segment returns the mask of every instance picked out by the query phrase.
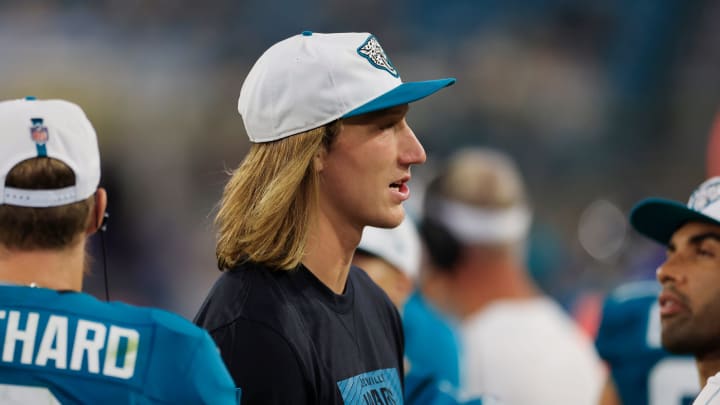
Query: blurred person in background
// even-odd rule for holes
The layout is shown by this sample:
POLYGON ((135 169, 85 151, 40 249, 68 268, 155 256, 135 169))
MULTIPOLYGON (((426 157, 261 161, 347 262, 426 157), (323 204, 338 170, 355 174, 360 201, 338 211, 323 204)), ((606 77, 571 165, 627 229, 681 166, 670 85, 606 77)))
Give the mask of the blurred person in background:
POLYGON ((381 287, 402 314, 402 309, 413 290, 420 271, 421 261, 421 242, 415 225, 410 217, 406 216, 402 223, 394 228, 388 228, 366 227, 363 231, 362 237, 353 257, 352 264, 365 271, 376 284, 381 287))
POLYGON ((657 198, 648 198, 638 203, 630 213, 630 223, 639 233, 667 247, 667 258, 657 270, 657 279, 662 288, 658 299, 662 346, 671 353, 693 354, 702 390, 693 403, 699 405, 720 404, 720 177, 713 177, 702 183, 690 196, 687 205, 674 201, 657 198))
POLYGON ((370 227, 366 227, 353 259, 353 264, 367 273, 373 281, 385 291, 401 313, 405 335, 405 355, 406 365, 405 388, 405 403, 410 404, 457 404, 476 405, 492 403, 490 398, 463 399, 462 393, 457 389, 457 385, 443 379, 437 370, 425 368, 414 361, 416 353, 410 351, 411 346, 419 348, 435 357, 457 357, 457 352, 447 352, 443 350, 444 346, 438 345, 434 338, 434 334, 423 336, 412 333, 407 334, 408 329, 413 330, 413 325, 407 324, 405 305, 412 292, 420 271, 422 254, 421 242, 415 224, 407 217, 398 227, 389 229, 370 227))
POLYGON ((507 156, 497 151, 477 148, 459 151, 429 184, 426 192, 421 232, 427 243, 433 265, 434 288, 422 291, 434 304, 457 317, 461 322, 462 367, 464 379, 462 385, 471 394, 491 393, 507 404, 596 404, 605 378, 602 367, 591 341, 556 302, 539 290, 531 279, 525 264, 525 245, 531 223, 531 212, 522 178, 513 161, 507 156))
POLYGON ((354 257, 354 263, 368 272, 372 279, 386 291, 401 312, 405 342, 405 355, 409 367, 417 374, 431 375, 436 379, 450 385, 455 391, 460 388, 460 374, 459 365, 460 347, 455 324, 451 318, 439 311, 424 299, 420 290, 425 282, 423 245, 414 222, 406 220, 398 228, 382 232, 377 228, 368 228, 363 234, 359 248, 354 257))
POLYGON ((708 141, 706 160, 706 174, 707 178, 718 176, 720 176, 720 109, 718 109, 713 120, 708 141))
POLYGON ((425 162, 425 152, 406 120, 409 104, 454 83, 454 79, 404 83, 375 36, 368 33, 319 34, 307 31, 271 46, 255 63, 242 86, 238 106, 252 148, 226 185, 217 218, 219 232, 216 253, 221 274, 197 315, 196 322, 211 332, 235 381, 243 392, 243 404, 285 404, 402 403, 403 365, 403 338, 400 318, 393 304, 365 273, 350 265, 365 226, 396 227, 406 216, 402 203, 409 198, 410 166, 425 162))
POLYGON ((81 292, 89 260, 85 248, 91 235, 102 230, 107 202, 106 190, 98 187, 100 178, 100 158, 95 131, 84 113, 77 105, 61 100, 37 100, 30 98, 0 102, 0 345, 2 352, 0 363, 0 402, 4 404, 166 404, 170 403, 237 404, 235 387, 213 341, 207 333, 179 316, 160 310, 103 302, 81 292))

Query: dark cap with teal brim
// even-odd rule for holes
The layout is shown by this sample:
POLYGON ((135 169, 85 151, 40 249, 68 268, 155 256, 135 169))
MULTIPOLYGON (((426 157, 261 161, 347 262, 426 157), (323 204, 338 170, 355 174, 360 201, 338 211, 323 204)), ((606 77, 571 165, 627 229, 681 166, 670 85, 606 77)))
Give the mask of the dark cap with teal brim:
POLYGON ((640 201, 630 212, 630 223, 638 232, 664 245, 668 245, 674 233, 687 222, 700 222, 714 224, 720 226, 720 177, 713 177, 700 185, 691 195, 687 205, 675 201, 658 198, 650 198, 640 201))

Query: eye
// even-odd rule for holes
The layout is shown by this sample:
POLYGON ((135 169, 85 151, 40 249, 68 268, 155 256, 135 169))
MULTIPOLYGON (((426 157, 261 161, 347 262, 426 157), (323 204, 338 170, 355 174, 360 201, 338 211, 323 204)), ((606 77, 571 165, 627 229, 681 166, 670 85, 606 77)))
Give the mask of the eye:
POLYGON ((700 249, 699 248, 697 252, 698 256, 699 256, 707 258, 713 258, 715 257, 713 253, 707 250, 700 249))
POLYGON ((385 130, 391 129, 393 127, 397 124, 397 121, 393 120, 392 121, 388 121, 384 122, 379 125, 379 129, 384 131, 385 130))
POLYGON ((717 247, 716 246, 712 246, 712 243, 701 243, 697 248, 696 253, 700 256, 710 258, 715 258, 716 256, 717 247))

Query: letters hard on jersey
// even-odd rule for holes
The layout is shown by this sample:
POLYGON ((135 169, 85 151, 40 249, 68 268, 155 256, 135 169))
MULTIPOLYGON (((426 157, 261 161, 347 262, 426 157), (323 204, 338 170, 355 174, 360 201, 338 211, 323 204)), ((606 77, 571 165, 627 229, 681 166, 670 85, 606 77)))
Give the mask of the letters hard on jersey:
POLYGON ((74 403, 84 404, 165 403, 189 401, 195 403, 236 403, 234 386, 220 359, 216 349, 207 333, 178 316, 160 310, 136 307, 120 303, 104 303, 86 294, 17 286, 0 286, 0 398, 6 403, 74 403), (198 361, 208 368, 194 370, 198 361), (201 356, 217 359, 209 361, 201 356))

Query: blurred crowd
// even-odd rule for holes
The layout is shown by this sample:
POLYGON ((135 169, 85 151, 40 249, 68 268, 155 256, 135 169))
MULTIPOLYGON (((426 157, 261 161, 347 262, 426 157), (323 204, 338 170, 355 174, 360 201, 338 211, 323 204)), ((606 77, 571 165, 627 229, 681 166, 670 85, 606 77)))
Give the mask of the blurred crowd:
MULTIPOLYGON (((6 99, 32 95, 42 98, 64 98, 82 105, 98 131, 104 165, 102 183, 110 191, 107 263, 111 298, 170 309, 191 318, 216 275, 213 218, 223 184, 249 147, 236 106, 241 81, 260 52, 278 40, 307 29, 319 32, 368 31, 378 36, 405 80, 446 75, 457 77, 457 85, 433 103, 413 105, 409 116, 429 155, 428 163, 414 171, 409 211, 419 217, 426 184, 450 155, 462 148, 482 145, 497 148, 512 157, 525 177, 534 217, 528 244, 527 266, 539 287, 576 315, 597 304, 593 294, 601 295, 624 280, 643 277, 660 263, 662 249, 637 237, 626 224, 627 211, 641 196, 660 195, 681 200, 705 177, 705 147, 715 111, 720 102, 720 1, 572 1, 562 0, 495 2, 466 0, 384 2, 368 0, 344 3, 317 0, 308 2, 220 1, 185 3, 166 1, 0 1, 0 93, 6 99)), ((88 289, 100 296, 103 286, 102 255, 96 254, 88 289)), ((588 329, 598 323, 587 315, 588 329)))

